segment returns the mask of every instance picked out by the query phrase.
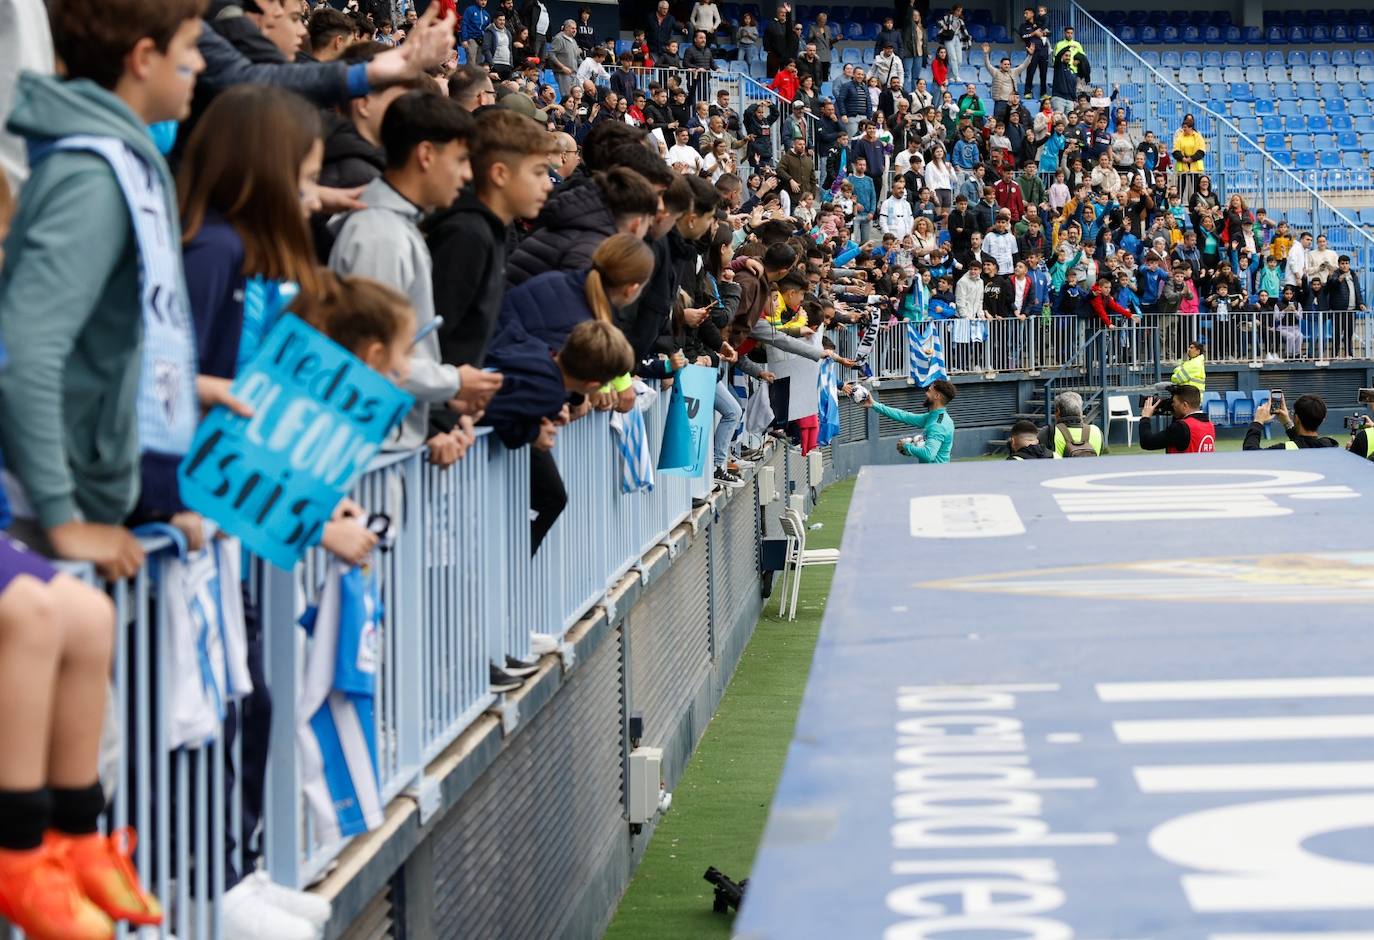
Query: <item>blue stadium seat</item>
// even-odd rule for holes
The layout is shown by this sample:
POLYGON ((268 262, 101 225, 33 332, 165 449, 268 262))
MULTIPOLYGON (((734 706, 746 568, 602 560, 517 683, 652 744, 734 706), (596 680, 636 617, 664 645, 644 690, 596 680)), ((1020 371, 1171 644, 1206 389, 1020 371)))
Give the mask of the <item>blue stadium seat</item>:
POLYGON ((1264 67, 1260 66, 1249 66, 1244 69, 1244 76, 1243 80, 1252 84, 1265 82, 1270 80, 1264 67))
POLYGON ((1285 216, 1293 227, 1309 227, 1312 223, 1312 216, 1309 210, 1300 208, 1297 208, 1286 211, 1285 216))
POLYGON ((1323 50, 1314 50, 1309 57, 1309 65, 1313 67, 1322 67, 1330 65, 1330 57, 1329 53, 1323 50))
POLYGON ((1201 41, 1201 34, 1198 28, 1190 25, 1182 30, 1181 37, 1182 42, 1191 44, 1195 44, 1201 41))
POLYGON ((858 48, 852 47, 848 47, 843 50, 841 54, 841 60, 842 64, 849 64, 860 65, 863 61, 863 54, 858 48))
POLYGON ((1134 45, 1140 41, 1138 32, 1134 27, 1128 26, 1121 26, 1116 32, 1122 42, 1128 45, 1134 45))
POLYGON ((1312 114, 1306 116, 1306 126, 1308 130, 1314 132, 1325 131, 1329 128, 1328 118, 1322 114, 1312 114))
MULTIPOLYGON (((1310 34, 1310 41, 1313 43, 1327 43, 1331 41, 1330 33, 1326 26, 1318 24, 1311 27, 1310 34)), ((1290 41, 1297 41, 1290 37, 1290 41)))
POLYGON ((973 24, 968 27, 969 32, 975 43, 979 43, 989 41, 989 35, 986 27, 978 24, 973 24))
POLYGON ((1177 81, 1181 84, 1196 84, 1202 82, 1198 69, 1191 66, 1184 65, 1179 67, 1177 74, 1177 81))
POLYGON ((1284 29, 1278 26, 1274 26, 1267 29, 1265 35, 1265 41, 1271 45, 1279 45, 1287 43, 1287 35, 1284 29))
MULTIPOLYGON (((1316 151, 1312 135, 1300 133, 1296 133, 1291 136, 1290 149, 1296 153, 1316 151)), ((1282 135, 1266 135, 1267 149, 1278 150, 1284 149, 1282 145, 1282 135), (1274 137, 1279 138, 1279 144, 1271 145, 1274 137)))
POLYGON ((1153 27, 1148 26, 1140 28, 1139 36, 1139 42, 1148 45, 1157 45, 1160 41, 1158 31, 1153 27))
POLYGON ((1257 137, 1260 133, 1258 119, 1254 117, 1239 117, 1236 122, 1237 126, 1241 133, 1253 138, 1257 137))
POLYGON ((1209 421, 1219 427, 1226 427, 1228 420, 1228 414, 1227 407, 1220 394, 1216 392, 1204 392, 1202 396, 1203 409, 1209 421))
MULTIPOLYGON (((1294 155, 1287 151, 1278 151, 1270 153, 1274 160, 1284 167, 1290 168, 1294 166, 1294 155)), ((1311 157, 1315 160, 1315 154, 1306 154, 1306 156, 1311 157)))
POLYGON ((1362 117, 1371 115, 1371 103, 1366 99, 1357 97, 1349 101, 1348 106, 1348 112, 1353 116, 1362 117))
POLYGON ((1374 226, 1374 208, 1359 209, 1358 218, 1359 223, 1363 226, 1374 226))
POLYGON ((1237 391, 1227 391, 1225 395, 1226 407, 1230 424, 1237 427, 1249 425, 1253 421, 1255 404, 1249 392, 1237 391))
POLYGON ((1219 67, 1203 67, 1201 75, 1202 81, 1211 84, 1228 83, 1242 80, 1243 73, 1241 69, 1232 67, 1224 70, 1219 67))
POLYGON ((1359 81, 1367 86, 1374 87, 1374 65, 1358 65, 1357 69, 1359 81))
POLYGON ((1253 114, 1258 115, 1271 115, 1275 113, 1274 101, 1260 98, 1254 102, 1253 114))
POLYGON ((1374 81, 1368 81, 1362 80, 1364 88, 1364 96, 1374 101, 1374 81))
POLYGON ((1313 100, 1317 98, 1318 94, 1315 83, 1308 81, 1303 81, 1299 82, 1294 82, 1294 86, 1295 97, 1299 100, 1313 100))
POLYGON ((1277 84, 1287 84, 1290 80, 1287 67, 1282 65, 1271 65, 1264 68, 1265 81, 1277 84))
POLYGON ((1336 68, 1335 80, 1339 83, 1353 83, 1359 81, 1359 69, 1352 65, 1343 65, 1336 68))
POLYGON ((1339 90, 1341 96, 1347 100, 1347 107, 1354 104, 1357 99, 1363 94, 1363 90, 1359 83, 1355 81, 1343 82, 1339 90))
POLYGON ((1326 99, 1326 111, 1327 115, 1345 114, 1347 111, 1346 99, 1339 97, 1335 97, 1326 99))
POLYGON ((1352 130, 1354 126, 1350 114, 1334 114, 1329 117, 1331 129, 1338 132, 1343 131, 1352 130))
MULTIPOLYGON (((1281 132, 1265 133, 1263 140, 1263 145, 1267 150, 1274 151, 1280 151, 1286 149, 1285 135, 1281 132)), ((1294 142, 1294 150, 1298 149, 1298 143, 1299 137, 1295 135, 1294 142)), ((1310 149, 1310 142, 1307 148, 1310 149)))
POLYGON ((1339 152, 1333 151, 1322 151, 1319 156, 1319 166, 1323 169, 1339 169, 1341 165, 1341 156, 1339 152))
POLYGON ((1201 54, 1196 51, 1187 51, 1181 54, 1181 65, 1196 68, 1201 68, 1203 64, 1201 54))
POLYGON ((1331 52, 1331 64, 1338 67, 1345 66, 1349 66, 1353 64, 1353 58, 1352 53, 1348 50, 1340 49, 1331 52))
MULTIPOLYGON (((1286 64, 1290 66, 1308 65, 1307 53, 1303 50, 1291 50, 1287 53, 1286 60, 1286 64)), ((1266 64, 1270 64, 1267 57, 1271 56, 1282 57, 1282 53, 1275 51, 1266 54, 1266 64)))
MULTIPOLYGON (((1251 26, 1242 28, 1242 37, 1239 41, 1247 45, 1254 45, 1266 43, 1266 31, 1258 27, 1251 26)), ((1228 42, 1233 42, 1233 40, 1228 39, 1228 42)))
POLYGON ((1267 82, 1257 83, 1251 86, 1253 95, 1257 101, 1261 99, 1272 101, 1276 100, 1277 96, 1274 84, 1267 82))
POLYGON ((1296 100, 1297 96, 1297 90, 1295 85, 1290 82, 1277 83, 1273 86, 1275 93, 1273 97, 1274 101, 1289 100, 1296 100))
POLYGON ((1193 10, 1188 12, 1188 22, 1192 25, 1202 28, 1211 24, 1211 15, 1210 11, 1202 10, 1193 10))
POLYGON ((1254 96, 1250 85, 1246 83, 1234 83, 1229 86, 1229 94, 1235 101, 1246 102, 1254 101, 1254 96))
POLYGON ((1299 107, 1300 113, 1304 116, 1322 116, 1321 101, 1314 99, 1307 99, 1299 102, 1299 107))
MULTIPOLYGON (((1243 65, 1261 64, 1266 66, 1292 64, 1297 64, 1286 60, 1284 54, 1276 50, 1269 51, 1262 54, 1258 51, 1252 50, 1245 53, 1243 59, 1243 65)), ((1305 54, 1302 61, 1305 62, 1305 54)))
POLYGON ((1342 167, 1346 169, 1362 169, 1365 165, 1365 158, 1363 153, 1359 151, 1344 151, 1341 156, 1342 167))
POLYGON ((1283 131, 1284 121, 1280 115, 1265 115, 1256 118, 1261 133, 1273 133, 1283 131))
MULTIPOLYGON (((1298 169, 1315 169, 1317 164, 1317 157, 1315 153, 1310 151, 1303 151, 1292 154, 1292 165, 1298 169)), ((1280 156, 1277 152, 1275 155, 1280 156)))
POLYGON ((1180 42, 1180 33, 1177 27, 1171 25, 1163 28, 1159 33, 1161 41, 1167 44, 1176 44, 1180 42))
POLYGON ((1362 44, 1374 41, 1374 27, 1368 24, 1359 24, 1354 27, 1353 34, 1353 41, 1362 44))
POLYGON ((1311 66, 1306 65, 1290 66, 1290 77, 1293 82, 1298 83, 1311 83, 1313 80, 1313 72, 1311 66))
POLYGON ((1219 27, 1213 26, 1208 26, 1203 29, 1202 36, 1202 41, 1209 44, 1218 44, 1224 41, 1222 31, 1219 27))
MULTIPOLYGON (((1236 50, 1229 50, 1221 53, 1222 66, 1241 66, 1253 64, 1268 64, 1262 61, 1261 54, 1257 51, 1248 51, 1243 54, 1236 50)), ((1282 64, 1281 56, 1278 64, 1282 64)))
POLYGON ((1363 131, 1361 132, 1351 132, 1360 134, 1360 149, 1369 152, 1374 152, 1374 131, 1363 131))
POLYGON ((1325 81, 1315 83, 1316 93, 1316 98, 1324 100, 1336 97, 1342 93, 1338 83, 1325 81))
POLYGON ((1340 149, 1340 145, 1338 141, 1338 135, 1331 133, 1318 133, 1313 136, 1313 141, 1314 149, 1319 151, 1326 150, 1335 150, 1340 149))
POLYGON ((1367 48, 1360 48, 1354 53, 1353 62, 1356 66, 1374 66, 1374 50, 1367 48))
POLYGON ((1286 27, 1291 27, 1298 26, 1304 23, 1309 16, 1315 15, 1316 11, 1310 11, 1292 9, 1284 11, 1282 21, 1286 27))
MULTIPOLYGON (((1239 45, 1243 40, 1243 34, 1241 28, 1233 25, 1223 28, 1223 42, 1228 45, 1239 45)), ((1260 30, 1255 28, 1255 33, 1260 35, 1260 30)))
POLYGON ((1207 51, 1202 54, 1202 65, 1205 67, 1222 67, 1223 63, 1221 53, 1216 51, 1207 51))
POLYGON ((862 41, 864 32, 864 27, 862 23, 856 22, 850 22, 845 30, 846 38, 852 41, 862 41))
POLYGON ((1232 20, 1230 12, 1226 10, 1214 10, 1209 15, 1208 23, 1220 27, 1224 29, 1232 25, 1232 20))
POLYGON ((1353 119, 1353 129, 1362 134, 1369 134, 1374 133, 1374 116, 1366 115, 1362 115, 1353 119))
POLYGON ((1285 99, 1277 101, 1277 109, 1279 114, 1286 118, 1297 118, 1301 116, 1299 108, 1299 102, 1285 99))

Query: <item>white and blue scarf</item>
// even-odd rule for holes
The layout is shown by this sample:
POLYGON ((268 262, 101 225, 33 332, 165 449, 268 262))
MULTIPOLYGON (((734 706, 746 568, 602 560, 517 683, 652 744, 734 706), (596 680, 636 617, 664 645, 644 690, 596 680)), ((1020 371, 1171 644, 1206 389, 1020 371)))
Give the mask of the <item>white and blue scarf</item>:
POLYGON ((178 456, 189 450, 199 416, 196 389, 197 362, 194 332, 184 291, 181 250, 176 223, 169 213, 160 171, 128 145, 113 136, 76 135, 30 145, 30 165, 58 150, 92 152, 104 158, 114 173, 131 215, 138 255, 144 333, 137 409, 141 450, 178 456))

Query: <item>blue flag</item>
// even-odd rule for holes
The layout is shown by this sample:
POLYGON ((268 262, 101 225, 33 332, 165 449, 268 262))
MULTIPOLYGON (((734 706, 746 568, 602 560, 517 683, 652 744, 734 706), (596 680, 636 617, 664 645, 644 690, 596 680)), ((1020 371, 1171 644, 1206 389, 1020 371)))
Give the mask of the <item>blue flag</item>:
POLYGON ((908 322, 908 335, 910 370, 910 377, 917 385, 924 388, 930 386, 934 381, 947 378, 942 343, 938 330, 929 322, 919 324, 908 322))
POLYGON ((820 363, 819 377, 818 412, 819 425, 818 444, 824 447, 840 433, 840 425, 837 381, 835 372, 836 366, 834 360, 827 358, 820 363))

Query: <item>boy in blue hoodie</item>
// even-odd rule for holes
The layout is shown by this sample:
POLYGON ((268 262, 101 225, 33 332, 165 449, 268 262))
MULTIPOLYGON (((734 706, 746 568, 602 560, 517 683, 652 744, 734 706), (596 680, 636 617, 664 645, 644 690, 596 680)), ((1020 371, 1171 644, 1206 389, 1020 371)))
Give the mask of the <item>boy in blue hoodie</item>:
MULTIPOLYGON (((21 74, 8 127, 29 142, 33 172, 20 197, 0 279, 0 335, 11 362, 0 378, 0 439, 9 461, 23 532, 60 557, 91 561, 106 578, 129 577, 144 558, 138 541, 120 525, 137 498, 140 446, 177 445, 195 430, 194 348, 187 358, 178 329, 189 324, 182 273, 176 189, 148 126, 186 118, 203 60, 198 50, 203 0, 57 0, 49 5, 55 52, 65 67, 65 79, 21 74), (162 408, 139 407, 150 399, 162 408)), ((138 924, 160 924, 162 911, 131 874, 126 838, 101 836, 96 825, 106 802, 97 776, 97 758, 113 644, 113 616, 100 598, 81 615, 72 608, 36 622, 46 639, 28 644, 7 629, 0 666, 0 709, 9 717, 0 731, 0 914, 33 935, 95 940, 113 937, 112 917, 138 924)), ((22 568, 3 577, 0 609, 16 586, 45 581, 45 572, 22 568)))

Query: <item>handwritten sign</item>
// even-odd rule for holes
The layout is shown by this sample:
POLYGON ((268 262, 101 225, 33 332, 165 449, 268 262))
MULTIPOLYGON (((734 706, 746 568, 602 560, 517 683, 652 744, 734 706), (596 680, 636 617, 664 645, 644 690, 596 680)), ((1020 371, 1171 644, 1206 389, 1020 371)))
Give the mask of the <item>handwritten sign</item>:
POLYGON ((711 445, 716 379, 716 369, 689 364, 677 372, 670 401, 658 466, 660 472, 671 475, 698 476, 710 462, 709 453, 711 445))
POLYGON ((254 408, 252 419, 236 416, 221 407, 212 411, 200 425, 191 448, 178 469, 182 501, 240 539, 249 550, 283 568, 291 568, 318 539, 335 506, 365 470, 387 435, 405 417, 414 400, 348 352, 289 313, 279 320, 233 384, 233 394, 254 408))

